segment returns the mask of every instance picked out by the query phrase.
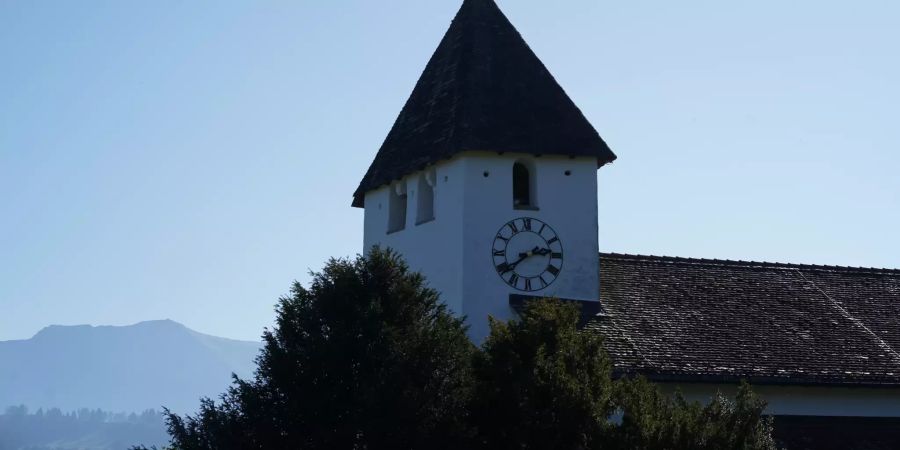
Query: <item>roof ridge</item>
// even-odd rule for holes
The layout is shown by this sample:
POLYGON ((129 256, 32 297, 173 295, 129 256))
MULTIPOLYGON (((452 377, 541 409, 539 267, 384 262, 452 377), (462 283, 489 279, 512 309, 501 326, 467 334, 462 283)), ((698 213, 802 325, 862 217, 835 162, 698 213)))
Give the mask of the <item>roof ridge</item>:
POLYGON ((805 264, 738 260, 684 257, 652 255, 629 254, 610 252, 601 252, 599 257, 608 259, 631 260, 639 260, 656 262, 719 266, 731 266, 753 268, 765 268, 785 270, 804 270, 824 272, 863 273, 900 275, 900 268, 883 268, 828 265, 805 264))

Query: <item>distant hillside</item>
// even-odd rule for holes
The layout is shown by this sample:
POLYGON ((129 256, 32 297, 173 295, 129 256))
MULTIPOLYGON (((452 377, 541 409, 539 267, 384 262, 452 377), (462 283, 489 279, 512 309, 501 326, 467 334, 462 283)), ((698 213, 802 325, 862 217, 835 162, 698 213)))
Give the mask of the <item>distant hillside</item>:
POLYGON ((195 410, 200 396, 216 397, 228 387, 232 371, 242 377, 250 376, 254 367, 253 360, 260 347, 259 343, 226 339, 197 333, 176 322, 166 320, 144 322, 129 326, 49 326, 28 340, 0 341, 0 406, 24 404, 32 410, 42 407, 69 410, 95 408, 114 411, 138 411, 165 406, 176 412, 186 412, 195 410))
POLYGON ((0 450, 123 450, 139 444, 162 447, 170 440, 165 430, 163 414, 150 410, 137 414, 112 413, 99 410, 86 410, 63 412, 58 409, 39 410, 29 413, 25 407, 9 407, 0 417, 0 450))

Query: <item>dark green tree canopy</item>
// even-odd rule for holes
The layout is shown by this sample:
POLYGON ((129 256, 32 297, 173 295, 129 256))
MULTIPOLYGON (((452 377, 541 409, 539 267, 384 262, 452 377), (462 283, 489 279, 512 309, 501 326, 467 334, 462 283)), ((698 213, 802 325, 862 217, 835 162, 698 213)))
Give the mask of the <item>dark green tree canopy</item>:
POLYGON ((195 416, 167 415, 173 448, 184 450, 239 449, 632 449, 661 450, 702 449, 772 450, 771 421, 761 415, 766 406, 744 385, 734 402, 719 395, 706 406, 664 393, 643 379, 613 379, 609 360, 598 336, 578 330, 579 307, 550 299, 531 302, 516 321, 492 321, 490 337, 478 349, 468 340, 463 320, 449 313, 419 274, 413 273, 395 253, 376 249, 354 260, 331 260, 322 271, 314 274, 308 289, 295 282, 290 295, 279 300, 274 330, 267 330, 254 379, 237 379, 217 403, 205 398, 195 416))
POLYGON ((771 420, 762 416, 765 404, 753 395, 748 385, 742 385, 734 402, 718 394, 708 405, 688 402, 680 394, 668 395, 642 378, 613 380, 609 361, 598 336, 577 329, 580 313, 577 306, 549 299, 532 302, 518 319, 508 323, 492 322, 491 334, 474 359, 475 392, 472 403, 472 415, 478 430, 478 447, 494 449, 577 449, 712 450, 717 449, 764 450, 776 448, 771 437, 771 420))
POLYGON ((475 359, 476 393, 473 398, 473 414, 479 428, 480 444, 485 448, 568 448, 589 448, 608 427, 607 420, 616 409, 612 401, 613 386, 610 377, 610 365, 599 338, 591 334, 579 332, 576 327, 580 314, 579 307, 554 300, 532 302, 518 320, 507 323, 492 321, 490 335, 475 359))
POLYGON ((452 316, 438 300, 438 294, 427 287, 421 275, 411 272, 395 253, 377 250, 355 260, 332 260, 314 277, 308 289, 295 282, 290 295, 279 300, 275 329, 266 331, 255 380, 236 382, 218 405, 206 399, 198 416, 185 418, 170 416, 170 427, 175 447, 185 449, 263 448, 267 449, 340 448, 352 449, 457 448, 469 437, 467 409, 471 382, 470 363, 473 346, 468 339, 462 319, 452 316))
POLYGON ((767 404, 754 395, 749 385, 742 382, 734 401, 718 394, 705 406, 695 402, 689 402, 678 392, 673 396, 663 394, 658 388, 642 378, 632 380, 624 379, 618 381, 618 403, 623 414, 621 424, 617 429, 617 447, 624 449, 649 450, 683 449, 712 450, 726 449, 737 450, 767 450, 776 448, 772 435, 772 419, 762 415, 767 404))

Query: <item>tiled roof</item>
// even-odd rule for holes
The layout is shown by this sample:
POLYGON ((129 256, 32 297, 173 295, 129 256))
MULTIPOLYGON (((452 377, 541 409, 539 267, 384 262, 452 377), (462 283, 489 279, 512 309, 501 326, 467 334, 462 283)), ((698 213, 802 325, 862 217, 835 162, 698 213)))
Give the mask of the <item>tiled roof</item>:
POLYGON ((900 270, 748 262, 614 254, 600 254, 602 314, 585 327, 603 335, 617 371, 621 373, 640 373, 657 380, 710 381, 730 381, 745 379, 758 383, 900 385, 900 270))
POLYGON ((467 150, 518 152, 538 155, 593 156, 601 166, 615 159, 614 154, 492 0, 465 0, 461 8, 428 64, 354 195, 353 206, 362 207, 366 192, 467 150))

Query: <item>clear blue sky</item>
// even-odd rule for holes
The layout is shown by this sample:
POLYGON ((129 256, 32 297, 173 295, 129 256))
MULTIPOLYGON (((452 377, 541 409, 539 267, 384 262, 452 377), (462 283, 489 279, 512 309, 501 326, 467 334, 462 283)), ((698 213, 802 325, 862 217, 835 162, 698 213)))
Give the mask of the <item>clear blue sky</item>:
MULTIPOLYGON (((6 0, 0 8, 0 339, 27 338, 47 324, 123 324, 168 317, 205 333, 254 340, 273 318, 272 306, 295 278, 303 281, 330 256, 353 255, 362 249, 362 211, 350 208, 351 195, 459 5, 459 0, 403 0, 155 2, 6 0)), ((849 265, 900 267, 900 113, 900 6, 894 1, 614 2, 590 0, 499 0, 502 8, 617 154, 620 160, 600 170, 600 246, 604 251, 849 265)))

